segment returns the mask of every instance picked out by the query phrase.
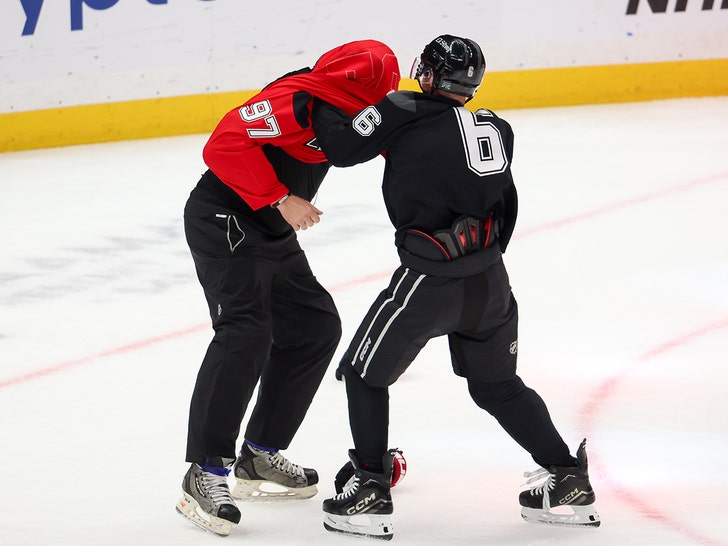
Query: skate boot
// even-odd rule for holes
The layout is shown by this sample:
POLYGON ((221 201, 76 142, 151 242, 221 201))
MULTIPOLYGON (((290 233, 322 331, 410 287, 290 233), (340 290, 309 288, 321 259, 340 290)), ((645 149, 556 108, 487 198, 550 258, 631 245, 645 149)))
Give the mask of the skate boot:
MULTIPOLYGON (((324 526, 326 530, 355 536, 389 540, 393 539, 393 529, 390 517, 393 512, 393 505, 390 492, 392 478, 393 460, 397 450, 391 449, 383 457, 384 472, 380 473, 369 472, 361 468, 354 450, 349 451, 351 466, 345 465, 336 477, 339 481, 347 474, 351 475, 341 492, 323 502, 324 526)), ((336 487, 341 487, 340 482, 336 487)))
POLYGON ((303 499, 312 497, 317 493, 318 473, 313 469, 305 468, 292 463, 277 451, 271 452, 257 448, 244 441, 241 452, 234 465, 234 474, 237 481, 232 494, 234 498, 242 500, 262 500, 303 499))
MULTIPOLYGON (((391 487, 393 488, 404 479, 407 471, 407 464, 402 450, 398 449, 394 449, 393 465, 392 474, 391 487)), ((334 486, 337 494, 342 493, 346 484, 354 472, 354 467, 352 462, 348 461, 339 471, 335 477, 334 486)))
POLYGON ((519 500, 522 507, 521 514, 525 521, 570 526, 587 526, 596 527, 600 526, 600 519, 594 507, 595 495, 589 481, 587 457, 585 447, 586 439, 584 439, 578 448, 577 455, 578 466, 572 467, 552 466, 532 472, 524 473, 528 485, 543 480, 529 490, 520 493, 519 500))
POLYGON ((241 518, 241 514, 230 494, 227 481, 229 469, 204 465, 192 464, 182 481, 183 496, 177 504, 176 509, 181 515, 199 527, 205 530, 221 536, 226 536, 230 534, 234 524, 238 524, 241 518))

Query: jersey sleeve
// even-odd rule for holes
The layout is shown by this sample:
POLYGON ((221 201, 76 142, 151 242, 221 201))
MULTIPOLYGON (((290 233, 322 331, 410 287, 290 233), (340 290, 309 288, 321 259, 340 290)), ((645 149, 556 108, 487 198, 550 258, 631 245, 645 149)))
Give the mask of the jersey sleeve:
MULTIPOLYGON (((225 183, 236 191, 252 209, 257 210, 278 200, 288 192, 288 188, 279 181, 274 169, 264 154, 262 146, 268 144, 283 146, 295 141, 304 129, 294 110, 294 99, 290 92, 273 89, 263 91, 238 108, 232 110, 225 115, 211 135, 203 150, 203 158, 207 166, 225 183)), ((300 107, 300 95, 297 99, 300 107)))
POLYGON ((313 125, 318 144, 324 152, 328 160, 337 167, 345 167, 365 162, 385 152, 401 124, 397 109, 389 99, 386 98, 376 104, 365 108, 351 117, 341 110, 321 100, 315 99, 313 109, 313 125))

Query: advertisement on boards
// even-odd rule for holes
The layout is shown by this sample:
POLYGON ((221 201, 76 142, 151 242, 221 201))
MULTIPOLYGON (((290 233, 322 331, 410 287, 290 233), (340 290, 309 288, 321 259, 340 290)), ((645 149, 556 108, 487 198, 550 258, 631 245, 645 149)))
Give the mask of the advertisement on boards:
POLYGON ((0 113, 162 97, 259 88, 287 70, 312 64, 320 53, 335 45, 356 39, 373 38, 386 42, 397 53, 404 73, 424 44, 439 34, 450 33, 471 37, 483 45, 491 72, 583 66, 728 58, 728 0, 492 0, 480 3, 457 1, 447 3, 424 0, 420 2, 372 0, 365 6, 346 1, 308 2, 280 0, 271 14, 237 0, 5 0, 0 21, 0 113))

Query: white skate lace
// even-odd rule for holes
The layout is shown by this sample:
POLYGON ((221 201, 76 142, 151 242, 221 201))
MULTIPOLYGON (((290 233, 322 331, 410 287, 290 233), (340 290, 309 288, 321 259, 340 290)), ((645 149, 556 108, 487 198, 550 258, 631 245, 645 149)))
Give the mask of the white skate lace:
POLYGON ((293 463, 279 453, 279 452, 269 455, 269 461, 272 466, 283 472, 293 476, 306 477, 302 467, 293 463))
POLYGON ((531 472, 524 472, 524 477, 528 479, 524 485, 536 484, 530 487, 530 494, 534 496, 538 495, 542 495, 543 501, 543 507, 548 510, 550 507, 550 495, 546 493, 552 490, 555 486, 555 476, 545 468, 540 468, 531 472), (541 483, 535 483, 541 481, 541 483))
POLYGON ((342 493, 336 494, 333 498, 335 500, 339 500, 346 499, 356 494, 359 487, 359 483, 358 476, 354 473, 349 479, 344 486, 342 493))
POLYGON ((531 472, 524 472, 524 477, 528 479, 524 485, 529 485, 542 480, 544 482, 531 486, 531 495, 542 494, 553 489, 555 484, 554 475, 544 468, 540 468, 531 472))
POLYGON ((226 477, 202 471, 201 478, 202 486, 214 504, 218 506, 224 504, 235 504, 230 493, 226 477))

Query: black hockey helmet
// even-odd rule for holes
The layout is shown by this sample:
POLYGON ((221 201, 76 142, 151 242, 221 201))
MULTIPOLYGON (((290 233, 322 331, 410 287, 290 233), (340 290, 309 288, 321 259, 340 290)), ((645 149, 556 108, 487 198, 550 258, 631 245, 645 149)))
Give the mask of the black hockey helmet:
POLYGON ((436 89, 472 98, 482 81, 484 75, 486 64, 484 56, 478 44, 474 40, 448 35, 441 35, 426 45, 413 71, 412 77, 421 84, 421 77, 431 70, 433 78, 432 87, 436 89))

